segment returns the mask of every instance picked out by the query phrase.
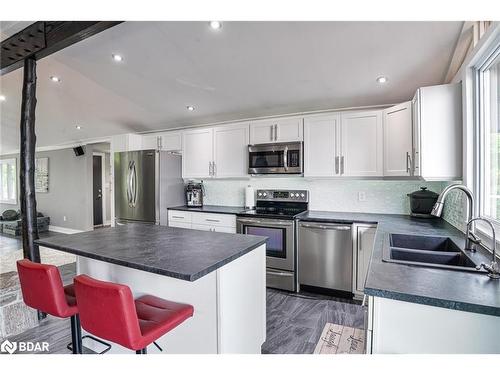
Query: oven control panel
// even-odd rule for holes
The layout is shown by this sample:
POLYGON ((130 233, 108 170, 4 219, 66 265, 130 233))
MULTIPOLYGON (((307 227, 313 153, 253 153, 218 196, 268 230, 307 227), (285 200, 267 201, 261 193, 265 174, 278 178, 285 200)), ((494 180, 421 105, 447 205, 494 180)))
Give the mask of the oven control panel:
POLYGON ((286 202, 309 202, 309 195, 307 190, 257 190, 256 195, 257 200, 273 201, 286 202))

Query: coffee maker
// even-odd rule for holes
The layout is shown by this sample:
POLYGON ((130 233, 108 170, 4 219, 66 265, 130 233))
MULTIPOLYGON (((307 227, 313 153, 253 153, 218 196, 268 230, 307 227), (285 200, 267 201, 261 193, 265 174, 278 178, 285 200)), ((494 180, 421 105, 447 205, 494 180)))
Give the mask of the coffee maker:
POLYGON ((202 181, 198 183, 191 181, 189 181, 187 185, 185 190, 186 194, 186 205, 189 207, 203 207, 203 197, 205 194, 203 185, 202 181))

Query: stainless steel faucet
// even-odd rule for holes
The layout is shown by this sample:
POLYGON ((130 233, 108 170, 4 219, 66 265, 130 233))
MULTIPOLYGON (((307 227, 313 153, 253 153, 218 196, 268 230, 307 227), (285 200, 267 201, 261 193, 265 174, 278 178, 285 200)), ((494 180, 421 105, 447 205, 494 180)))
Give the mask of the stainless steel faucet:
POLYGON ((489 272, 488 276, 493 279, 500 279, 500 269, 496 257, 496 235, 494 227, 491 221, 487 219, 481 217, 477 217, 470 220, 467 224, 467 238, 469 234, 469 229, 471 224, 476 221, 482 221, 486 223, 491 227, 492 233, 493 248, 492 249, 492 260, 490 265, 482 263, 475 268, 479 270, 482 268, 489 272))
POLYGON ((471 251, 475 251, 475 245, 481 242, 479 238, 475 235, 473 218, 474 210, 474 206, 475 202, 473 193, 469 188, 464 185, 460 184, 454 184, 448 186, 442 191, 437 200, 431 212, 431 215, 439 217, 442 215, 444 204, 445 199, 449 192, 456 189, 463 191, 466 195, 468 199, 468 208, 467 229, 467 233, 466 240, 465 249, 471 251), (469 230, 470 227, 473 230, 469 230), (468 225, 471 224, 471 227, 468 225))

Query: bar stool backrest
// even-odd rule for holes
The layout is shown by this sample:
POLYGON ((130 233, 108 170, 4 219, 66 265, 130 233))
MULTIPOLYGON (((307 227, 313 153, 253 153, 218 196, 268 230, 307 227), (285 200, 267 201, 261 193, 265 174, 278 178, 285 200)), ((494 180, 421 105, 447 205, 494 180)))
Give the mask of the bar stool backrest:
POLYGON ((82 327, 90 333, 105 339, 119 344, 126 347, 133 347, 135 342, 141 339, 141 333, 133 296, 129 287, 125 285, 97 280, 85 275, 79 275, 74 280, 75 290, 82 327))
POLYGON ((69 306, 65 296, 64 289, 58 268, 52 265, 37 263, 31 261, 27 259, 17 260, 17 268, 24 302, 28 306, 46 313, 57 317, 66 318, 74 315, 78 312, 76 306, 69 306))

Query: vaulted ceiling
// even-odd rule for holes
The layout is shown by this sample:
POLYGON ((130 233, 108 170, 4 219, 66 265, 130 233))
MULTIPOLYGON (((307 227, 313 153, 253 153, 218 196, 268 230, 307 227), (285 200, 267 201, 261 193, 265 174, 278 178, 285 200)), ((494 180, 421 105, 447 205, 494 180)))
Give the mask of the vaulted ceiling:
MULTIPOLYGON (((39 147, 108 136, 116 134, 157 130, 252 117, 334 108, 388 104, 409 100, 418 87, 443 83, 463 22, 224 22, 221 30, 211 30, 206 22, 125 22, 57 53, 38 62, 38 73, 36 125, 39 147), (384 86, 377 83, 376 78, 382 75, 390 79, 384 86), (114 52, 123 55, 123 61, 117 64, 111 56, 114 52), (51 82, 50 76, 60 77, 60 83, 51 82), (194 105, 195 111, 187 111, 187 105, 194 105)), ((0 153, 18 149, 22 78, 22 68, 0 77, 0 94, 6 97, 0 104, 0 153)), ((16 31, 16 23, 2 24, 3 38, 16 31)))

